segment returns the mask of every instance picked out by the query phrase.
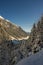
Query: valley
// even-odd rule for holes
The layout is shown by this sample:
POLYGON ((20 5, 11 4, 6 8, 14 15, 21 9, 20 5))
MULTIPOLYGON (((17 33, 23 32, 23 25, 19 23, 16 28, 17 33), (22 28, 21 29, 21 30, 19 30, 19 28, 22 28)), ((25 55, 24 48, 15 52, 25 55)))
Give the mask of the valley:
POLYGON ((43 17, 41 17, 41 20, 36 24, 38 25, 34 24, 32 29, 30 33, 31 34, 28 34, 20 27, 16 25, 9 22, 8 19, 6 22, 6 19, 0 16, 0 65, 15 65, 21 61, 23 59, 28 58, 32 55, 36 54, 38 52, 43 49, 43 17), (3 62, 3 63, 2 64, 2 62, 3 62))

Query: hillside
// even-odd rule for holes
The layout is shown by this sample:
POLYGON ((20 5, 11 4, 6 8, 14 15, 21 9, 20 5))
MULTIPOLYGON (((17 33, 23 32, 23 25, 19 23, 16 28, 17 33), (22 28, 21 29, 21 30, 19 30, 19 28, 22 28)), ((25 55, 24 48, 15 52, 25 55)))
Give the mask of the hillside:
POLYGON ((29 57, 24 59, 16 65, 43 65, 43 50, 42 50, 36 54, 32 55, 29 57))
MULTIPOLYGON (((5 19, 2 16, 0 16, 0 37, 3 37, 4 36, 4 38, 11 40, 13 39, 14 40, 14 39, 19 39, 19 38, 27 37, 27 33, 20 27, 10 22, 9 20, 5 19), (2 32, 2 33, 1 33, 2 32)), ((1 38, 0 38, 1 39, 1 38)))
POLYGON ((43 47, 43 15, 38 22, 37 23, 37 24, 34 23, 32 28, 31 31, 28 41, 29 42, 28 46, 29 44, 32 49, 33 53, 35 53, 39 51, 41 47, 42 49, 43 47))
POLYGON ((23 58, 27 56, 24 56, 27 55, 26 51, 28 50, 26 49, 25 48, 25 44, 23 44, 27 42, 26 41, 28 38, 28 36, 26 32, 20 27, 16 25, 11 23, 11 22, 0 16, 0 65, 14 65, 23 58), (22 52, 23 49, 23 54, 22 52), (24 53, 25 51, 25 54, 24 53))

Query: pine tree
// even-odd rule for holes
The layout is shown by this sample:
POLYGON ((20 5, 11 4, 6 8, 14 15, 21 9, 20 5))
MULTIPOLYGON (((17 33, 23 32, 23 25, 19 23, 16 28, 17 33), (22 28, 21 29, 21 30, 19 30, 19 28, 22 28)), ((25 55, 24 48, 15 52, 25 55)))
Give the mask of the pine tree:
POLYGON ((43 40, 43 17, 40 18, 42 19, 38 22, 37 27, 37 35, 39 35, 40 40, 43 40))
POLYGON ((35 40, 36 36, 36 25, 34 24, 32 29, 31 32, 31 41, 33 42, 35 40))

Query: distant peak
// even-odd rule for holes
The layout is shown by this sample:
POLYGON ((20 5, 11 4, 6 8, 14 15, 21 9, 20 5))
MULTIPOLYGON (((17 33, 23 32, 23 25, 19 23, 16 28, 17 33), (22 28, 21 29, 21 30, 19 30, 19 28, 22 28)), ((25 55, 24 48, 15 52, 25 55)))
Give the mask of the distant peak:
POLYGON ((0 15, 0 19, 4 19, 3 20, 5 19, 1 16, 0 15))

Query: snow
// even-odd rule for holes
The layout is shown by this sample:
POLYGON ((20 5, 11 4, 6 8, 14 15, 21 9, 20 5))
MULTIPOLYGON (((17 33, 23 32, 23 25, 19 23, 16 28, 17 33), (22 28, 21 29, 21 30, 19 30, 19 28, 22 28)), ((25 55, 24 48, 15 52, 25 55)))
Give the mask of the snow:
POLYGON ((20 61, 17 65, 43 65, 43 50, 42 50, 36 54, 32 55, 31 56, 20 61))
POLYGON ((5 19, 1 16, 0 15, 0 19, 4 19, 3 20, 5 19))
POLYGON ((10 36, 11 40, 18 40, 18 41, 22 40, 26 40, 30 37, 29 36, 20 38, 17 39, 10 35, 9 38, 10 36))
POLYGON ((30 37, 28 36, 26 37, 18 38, 18 40, 26 40, 30 37))
POLYGON ((10 40, 13 40, 11 41, 16 40, 16 38, 10 35, 9 36, 10 40))
POLYGON ((10 20, 6 19, 7 22, 10 22, 10 20))

